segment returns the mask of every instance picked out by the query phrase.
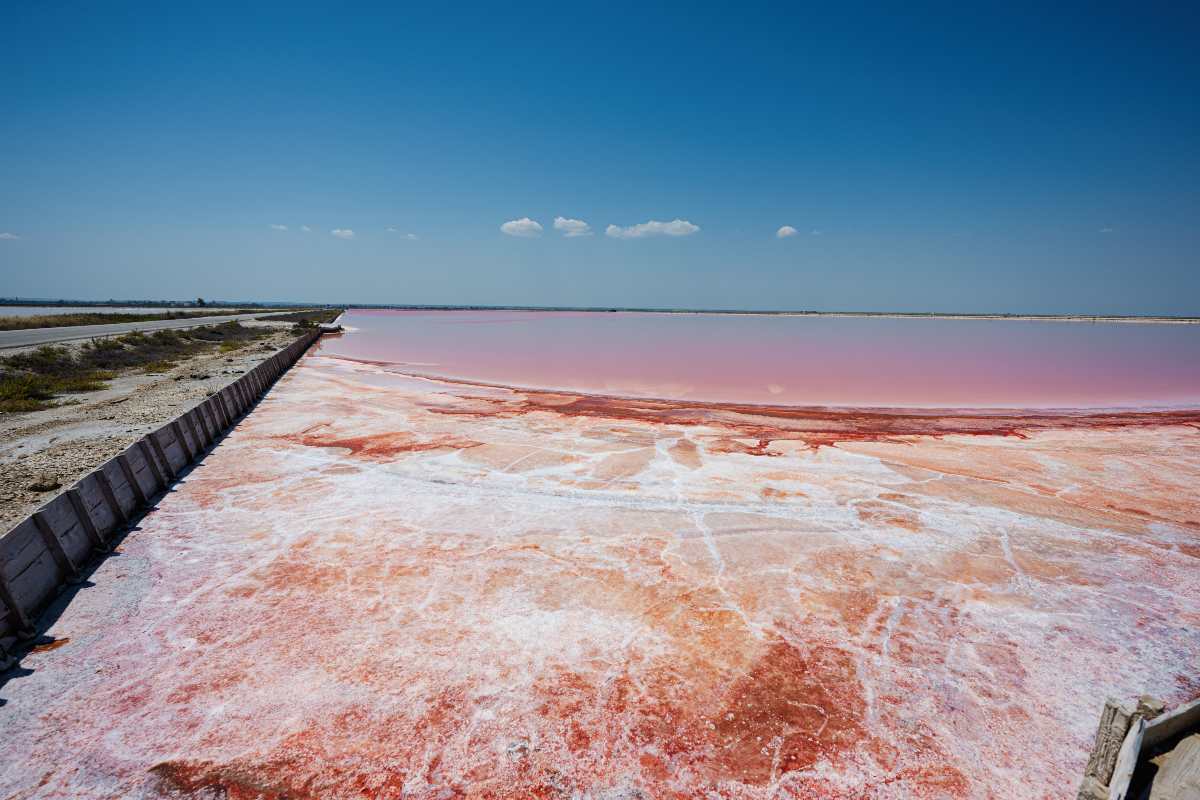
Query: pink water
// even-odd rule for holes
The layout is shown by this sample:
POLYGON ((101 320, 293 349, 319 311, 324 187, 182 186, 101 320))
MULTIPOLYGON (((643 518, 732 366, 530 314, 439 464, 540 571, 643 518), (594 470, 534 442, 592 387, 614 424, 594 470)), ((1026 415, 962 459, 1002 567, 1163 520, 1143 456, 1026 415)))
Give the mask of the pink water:
POLYGON ((354 310, 342 317, 348 333, 321 346, 326 353, 392 364, 401 371, 499 384, 640 397, 784 405, 1011 408, 1200 407, 1200 325, 981 320, 578 312, 354 310))

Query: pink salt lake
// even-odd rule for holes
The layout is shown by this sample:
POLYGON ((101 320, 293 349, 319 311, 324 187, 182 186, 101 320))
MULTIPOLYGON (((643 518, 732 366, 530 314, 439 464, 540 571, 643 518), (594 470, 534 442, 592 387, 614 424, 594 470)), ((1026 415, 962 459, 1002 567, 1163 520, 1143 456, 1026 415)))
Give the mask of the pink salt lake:
POLYGON ((1074 795, 1104 698, 1153 693, 1173 704, 1200 693, 1200 423, 1196 326, 475 312, 349 312, 344 336, 324 340, 146 517, 49 628, 65 644, 26 656, 23 673, 0 686, 0 797, 463 798, 1038 798, 1074 795))
POLYGON ((565 312, 355 310, 342 320, 357 332, 325 346, 328 352, 403 366, 411 372, 515 386, 628 396, 760 404, 898 407, 1040 408, 1182 406, 1200 407, 1200 325, 857 317, 565 312))

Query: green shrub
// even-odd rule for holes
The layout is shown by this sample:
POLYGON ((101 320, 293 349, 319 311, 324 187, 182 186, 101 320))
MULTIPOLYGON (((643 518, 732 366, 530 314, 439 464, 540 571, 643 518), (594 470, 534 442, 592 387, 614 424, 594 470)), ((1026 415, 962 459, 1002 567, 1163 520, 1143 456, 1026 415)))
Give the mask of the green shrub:
POLYGON ((133 332, 119 336, 92 340, 83 345, 76 355, 64 347, 44 346, 28 353, 22 353, 0 359, 0 411, 10 412, 38 410, 50 406, 55 395, 66 393, 94 391, 102 388, 121 371, 140 368, 147 373, 156 374, 168 371, 182 360, 196 353, 217 348, 222 352, 232 352, 270 334, 270 329, 244 327, 235 321, 184 330, 162 330, 151 333, 133 332))
POLYGON ((23 373, 7 373, 0 374, 0 411, 32 411, 47 407, 47 401, 54 397, 50 377, 23 373))

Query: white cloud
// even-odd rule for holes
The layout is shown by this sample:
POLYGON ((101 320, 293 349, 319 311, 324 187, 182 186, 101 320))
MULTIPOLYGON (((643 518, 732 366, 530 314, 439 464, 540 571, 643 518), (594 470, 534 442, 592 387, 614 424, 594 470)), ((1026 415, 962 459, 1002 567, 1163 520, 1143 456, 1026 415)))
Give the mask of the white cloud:
POLYGON ((511 236, 528 238, 539 236, 544 228, 537 222, 527 217, 524 217, 519 219, 507 221, 500 226, 500 230, 504 233, 511 236))
POLYGON ((301 226, 300 230, 304 232, 311 232, 312 229, 307 225, 302 225, 304 226, 301 226))
POLYGON ((586 236, 591 236, 593 232, 589 224, 581 220, 561 217, 563 216, 557 216, 554 221, 554 229, 562 231, 564 236, 570 238, 586 236))
POLYGON ((1114 228, 1110 227, 1103 227, 1099 229, 1100 234, 1101 233, 1112 233, 1114 228))
POLYGON ((815 229, 811 230, 810 235, 817 236, 818 236, 822 235, 822 231, 818 229, 815 229))
POLYGON ((417 235, 413 233, 407 233, 405 236, 406 239, 414 241, 418 239, 417 235))
POLYGON ((279 231, 288 231, 288 226, 280 224, 271 224, 269 227, 274 230, 279 231))
POLYGON ((691 235, 699 231, 699 227, 685 220, 677 219, 670 222, 651 221, 623 228, 612 224, 607 227, 605 232, 609 237, 626 239, 660 235, 678 237, 691 235))
POLYGON ((386 230, 387 232, 394 233, 398 232, 396 228, 392 227, 387 227, 386 230))
POLYGON ((785 238, 795 236, 798 234, 797 229, 789 225, 784 225, 777 230, 776 235, 777 238, 785 238))
POLYGON ((333 236, 341 239, 348 240, 355 238, 355 234, 353 230, 349 229, 334 229, 330 232, 333 236))
POLYGON ((4 232, 0 234, 0 240, 18 240, 20 237, 17 235, 10 232, 4 232))

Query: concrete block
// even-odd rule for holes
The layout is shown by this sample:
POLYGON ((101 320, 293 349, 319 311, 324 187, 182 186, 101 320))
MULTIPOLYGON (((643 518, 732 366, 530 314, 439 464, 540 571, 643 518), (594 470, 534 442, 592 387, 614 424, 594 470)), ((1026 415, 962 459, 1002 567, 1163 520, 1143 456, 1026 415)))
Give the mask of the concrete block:
POLYGON ((200 410, 197 406, 185 413, 181 419, 192 440, 195 444, 196 453, 202 453, 207 447, 211 438, 205 426, 200 410))
POLYGON ((0 590, 0 596, 7 593, 10 601, 5 604, 18 620, 23 617, 30 621, 56 592, 59 581, 58 567, 43 543, 41 535, 32 518, 28 518, 0 538, 0 582, 4 588, 0 590))
POLYGON ((105 490, 97 476, 98 470, 81 479, 73 488, 85 514, 91 522, 99 537, 102 544, 108 540, 118 527, 122 526, 121 509, 112 507, 105 490))
POLYGON ((165 461, 168 466, 168 474, 172 478, 190 463, 189 455, 178 440, 174 431, 175 423, 170 423, 152 432, 149 437, 153 448, 156 444, 155 454, 165 461))
POLYGON ((66 495, 62 494, 50 501, 34 514, 36 523, 38 516, 45 521, 56 540, 60 543, 71 565, 76 568, 90 560, 95 544, 88 530, 77 515, 72 503, 66 495))
POLYGON ((240 415, 240 400, 236 388, 231 384, 223 389, 221 395, 229 412, 231 420, 231 424, 235 424, 240 415))
POLYGON ((1093 777, 1101 784, 1108 785, 1116 765, 1117 758, 1133 719, 1133 712, 1112 699, 1108 699, 1104 707, 1094 743, 1094 747, 1085 771, 1085 777, 1093 777))
POLYGON ((1200 698, 1181 705, 1169 712, 1157 717, 1148 723, 1145 732, 1145 746, 1154 747, 1168 740, 1193 727, 1200 727, 1200 698))
POLYGON ((183 422, 182 415, 170 423, 169 427, 175 441, 179 446, 183 456, 189 465, 200 451, 199 443, 191 438, 183 422))
MULTIPOLYGON (((32 637, 35 633, 32 619, 20 606, 13 597, 6 582, 0 578, 0 641, 8 647, 15 645, 19 640, 32 637)), ((0 672, 12 664, 6 665, 0 662, 0 672)))
POLYGON ((221 391, 219 395, 225 403, 231 419, 231 424, 235 423, 239 416, 242 409, 240 398, 235 387, 231 384, 221 391))
MULTIPOLYGON (((153 463, 148 461, 144 438, 127 448, 118 458, 123 460, 132 475, 133 486, 136 487, 135 491, 140 493, 139 501, 144 504, 151 500, 162 487, 161 477, 153 463)), ((127 479, 131 478, 131 474, 126 474, 127 479)))
POLYGON ((222 429, 215 417, 215 411, 210 399, 207 399, 197 406, 195 411, 198 424, 202 425, 206 442, 206 447, 211 446, 215 440, 219 437, 222 429))
POLYGON ((56 566, 55 581, 56 586, 76 581, 80 578, 80 573, 75 561, 71 557, 64 547, 62 542, 40 512, 35 512, 31 517, 47 551, 51 556, 56 566))
POLYGON ((147 467, 156 480, 156 490, 163 489, 167 487, 172 476, 169 471, 169 466, 165 461, 163 456, 157 452, 156 442, 152 436, 148 435, 138 441, 138 446, 147 467))
POLYGON ((127 519, 132 518, 141 504, 141 499, 130 484, 119 463, 120 454, 101 466, 99 470, 107 479, 116 500, 122 512, 127 519))
POLYGON ((1133 721, 1119 751, 1115 767, 1109 782, 1109 800, 1125 800, 1142 747, 1145 724, 1144 718, 1137 716, 1133 721))
POLYGON ((197 416, 202 421, 207 432, 208 446, 218 439, 223 429, 223 425, 220 421, 216 405, 210 397, 197 407, 197 416))
POLYGON ((200 431, 194 418, 193 411, 190 409, 179 416, 178 421, 191 451, 193 460, 204 451, 206 444, 202 437, 200 431))
POLYGON ((223 432, 233 425, 233 416, 225 396, 219 393, 212 396, 213 405, 218 411, 218 415, 221 422, 221 428, 223 432))
POLYGON ((235 422, 239 418, 244 409, 243 402, 237 387, 232 384, 225 390, 225 397, 231 410, 235 422))
POLYGON ((212 437, 206 426, 202 411, 197 405, 191 409, 184 415, 187 421, 189 431, 197 442, 201 451, 205 450, 211 442, 212 437))
POLYGON ((206 399, 202 406, 204 410, 206 420, 209 425, 212 432, 212 437, 215 441, 226 428, 227 422, 219 400, 214 395, 206 399))
POLYGON ((186 431, 178 416, 158 430, 166 431, 173 443, 176 453, 174 457, 184 459, 183 463, 179 468, 180 470, 190 464, 194 457, 195 451, 193 443, 188 439, 186 431))
POLYGON ((220 397, 213 395, 208 400, 208 409, 210 413, 210 418, 213 423, 215 428, 219 435, 225 431, 231 422, 228 411, 220 397))
POLYGON ((129 516, 126 512, 124 506, 120 503, 104 469, 107 464, 111 464, 112 460, 91 473, 91 475, 104 498, 105 505, 115 522, 112 530, 106 533, 107 539, 129 521, 129 516))
POLYGON ((64 493, 71 505, 81 526, 87 535, 92 545, 93 552, 106 552, 108 548, 106 539, 101 533, 90 513, 87 505, 80 494, 77 486, 69 489, 64 493))

